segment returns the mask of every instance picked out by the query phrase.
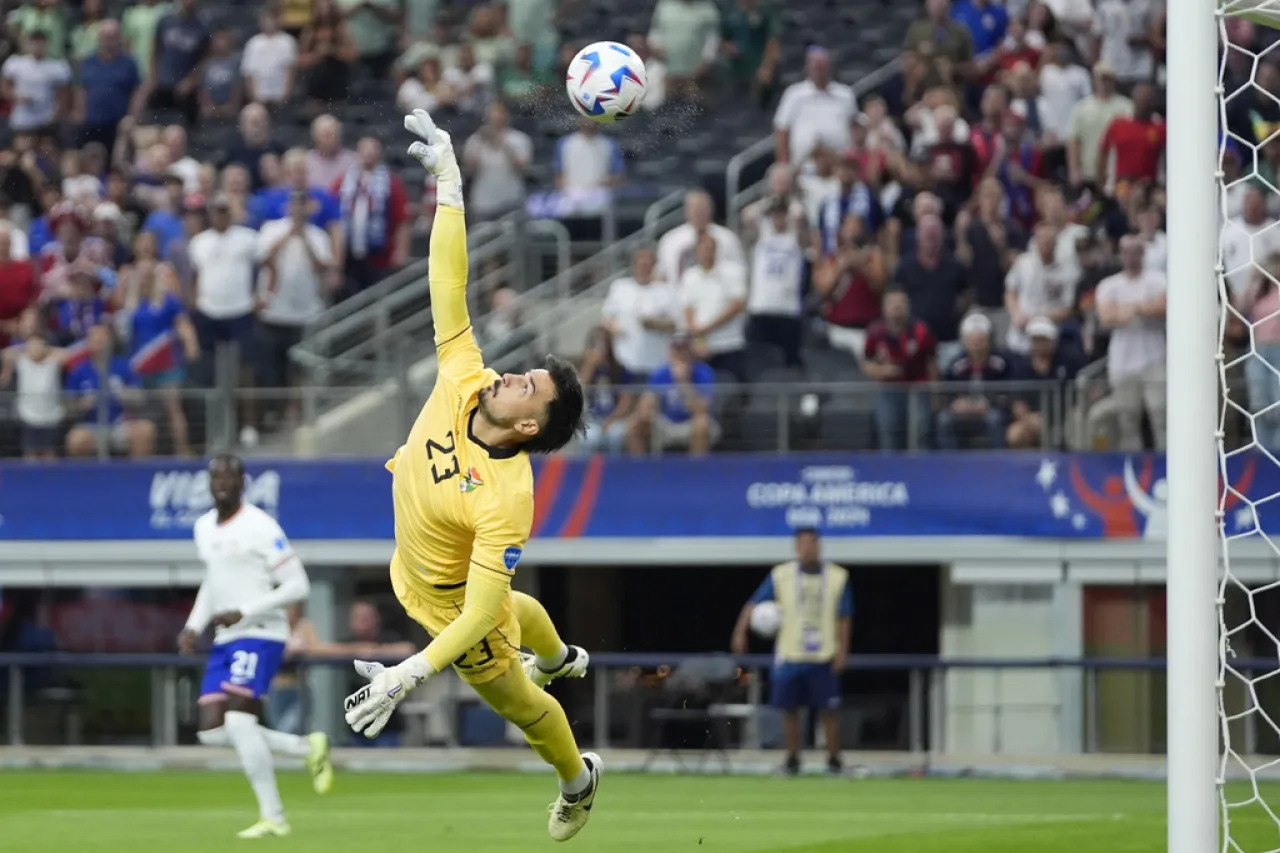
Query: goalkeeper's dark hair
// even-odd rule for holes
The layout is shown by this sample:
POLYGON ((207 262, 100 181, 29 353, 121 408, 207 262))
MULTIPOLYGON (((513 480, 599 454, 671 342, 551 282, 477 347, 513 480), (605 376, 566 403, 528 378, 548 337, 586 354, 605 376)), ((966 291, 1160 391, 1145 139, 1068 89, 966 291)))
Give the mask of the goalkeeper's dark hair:
POLYGON ((545 420, 536 436, 523 444, 523 449, 530 453, 545 454, 553 453, 568 444, 576 435, 585 433, 584 413, 585 403, 584 392, 575 367, 570 363, 555 356, 548 356, 544 365, 549 374, 555 390, 555 397, 548 403, 545 420))

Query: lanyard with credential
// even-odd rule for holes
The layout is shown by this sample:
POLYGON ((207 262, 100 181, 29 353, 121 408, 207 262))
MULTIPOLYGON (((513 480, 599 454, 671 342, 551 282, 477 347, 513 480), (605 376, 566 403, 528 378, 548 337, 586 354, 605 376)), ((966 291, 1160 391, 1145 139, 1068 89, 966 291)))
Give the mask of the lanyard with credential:
POLYGON ((826 590, 825 575, 825 565, 822 565, 817 575, 818 587, 813 609, 808 606, 805 588, 805 572, 803 566, 797 565, 797 605, 802 617, 801 636, 803 651, 807 653, 815 653, 821 651, 823 644, 821 625, 826 590), (810 617, 811 612, 815 618, 810 617))

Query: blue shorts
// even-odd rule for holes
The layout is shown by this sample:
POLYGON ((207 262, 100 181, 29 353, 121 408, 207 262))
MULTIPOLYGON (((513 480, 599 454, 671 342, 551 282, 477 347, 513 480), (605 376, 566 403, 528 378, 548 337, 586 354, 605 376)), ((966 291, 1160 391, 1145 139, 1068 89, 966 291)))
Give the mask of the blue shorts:
POLYGON ((770 686, 770 701, 774 707, 785 710, 794 710, 805 708, 821 710, 838 708, 841 700, 841 689, 840 680, 829 663, 781 663, 774 664, 770 686))
POLYGON ((283 661, 285 647, 284 642, 258 638, 245 638, 212 647, 201 684, 200 699, 231 693, 248 698, 261 699, 269 692, 270 685, 283 661))

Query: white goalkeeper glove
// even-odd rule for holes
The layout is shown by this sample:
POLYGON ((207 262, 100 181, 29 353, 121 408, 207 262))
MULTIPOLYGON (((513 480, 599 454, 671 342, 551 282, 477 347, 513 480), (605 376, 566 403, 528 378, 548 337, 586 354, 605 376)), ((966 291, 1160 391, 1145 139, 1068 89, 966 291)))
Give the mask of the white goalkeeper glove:
POLYGON ((403 702, 409 691, 425 682, 433 673, 430 666, 422 655, 417 654, 390 669, 380 663, 356 660, 354 664, 356 671, 371 682, 346 698, 344 705, 346 723, 357 733, 364 733, 367 738, 375 738, 383 731, 395 709, 403 702))
POLYGON ((463 209, 462 183, 461 173, 449 134, 437 128, 428 112, 419 108, 404 118, 405 128, 423 141, 411 144, 408 154, 416 159, 437 178, 437 194, 438 204, 463 209))

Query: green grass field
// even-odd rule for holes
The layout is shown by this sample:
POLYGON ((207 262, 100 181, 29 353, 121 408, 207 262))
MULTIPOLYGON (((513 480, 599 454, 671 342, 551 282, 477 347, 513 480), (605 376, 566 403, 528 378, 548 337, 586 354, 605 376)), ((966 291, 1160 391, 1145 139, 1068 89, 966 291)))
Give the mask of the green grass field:
MULTIPOLYGON (((1145 782, 941 780, 882 780, 640 776, 619 774, 605 777, 592 822, 569 848, 582 853, 696 851, 700 853, 924 853, 1058 853, 1159 851, 1165 849, 1164 786, 1145 782)), ((232 773, 108 773, 104 772, 0 772, 0 849, 25 853, 107 851, 115 853, 199 853, 261 844, 282 851, 349 851, 370 848, 477 853, 519 853, 560 847, 545 836, 546 805, 554 796, 550 779, 521 774, 392 775, 344 774, 328 797, 315 797, 301 773, 282 774, 281 787, 294 831, 288 839, 246 842, 233 837, 257 816, 246 781, 232 773)), ((1234 812, 1233 836, 1247 853, 1280 848, 1277 826, 1260 808, 1234 812)))

